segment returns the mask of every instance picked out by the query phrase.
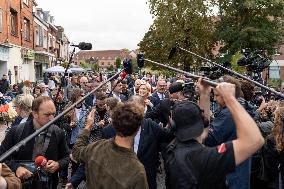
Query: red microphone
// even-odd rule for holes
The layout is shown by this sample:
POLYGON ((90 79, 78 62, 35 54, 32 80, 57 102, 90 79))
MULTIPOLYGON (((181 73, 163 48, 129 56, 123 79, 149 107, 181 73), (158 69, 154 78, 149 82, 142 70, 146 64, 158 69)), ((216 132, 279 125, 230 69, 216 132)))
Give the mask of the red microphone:
POLYGON ((124 71, 123 71, 120 76, 121 79, 119 80, 123 80, 127 75, 128 74, 124 71))
POLYGON ((35 163, 36 167, 42 167, 46 165, 47 161, 47 159, 43 156, 37 156, 35 159, 34 165, 35 163))

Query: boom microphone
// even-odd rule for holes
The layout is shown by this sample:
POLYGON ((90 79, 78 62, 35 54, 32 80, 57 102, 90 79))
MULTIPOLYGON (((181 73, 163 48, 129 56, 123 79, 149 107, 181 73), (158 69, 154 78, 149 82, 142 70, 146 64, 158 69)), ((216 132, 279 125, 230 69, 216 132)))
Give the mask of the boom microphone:
POLYGON ((174 47, 172 47, 172 48, 169 55, 168 59, 170 59, 174 56, 176 52, 179 47, 179 43, 176 42, 174 47))
POLYGON ((142 54, 138 54, 137 57, 137 63, 139 68, 143 68, 144 66, 144 54, 140 53, 142 54))
POLYGON ((131 59, 125 59, 123 62, 123 66, 126 73, 127 74, 132 74, 132 63, 131 59))
POLYGON ((77 45, 71 45, 71 46, 77 47, 81 50, 91 50, 92 48, 92 44, 90 43, 81 42, 77 45))
POLYGON ((44 167, 46 164, 47 163, 47 159, 43 156, 37 156, 35 159, 34 165, 35 163, 36 167, 44 167))

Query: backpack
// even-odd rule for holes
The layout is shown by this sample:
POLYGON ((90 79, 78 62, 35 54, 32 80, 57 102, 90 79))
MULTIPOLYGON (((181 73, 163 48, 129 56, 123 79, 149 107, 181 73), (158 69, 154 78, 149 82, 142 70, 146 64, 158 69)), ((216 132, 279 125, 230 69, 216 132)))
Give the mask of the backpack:
POLYGON ((188 145, 189 144, 185 144, 181 143, 176 139, 174 139, 168 146, 167 148, 166 159, 165 163, 166 169, 167 178, 166 185, 168 189, 198 189, 198 182, 196 177, 195 176, 193 167, 191 162, 186 160, 186 157, 190 149, 188 145))

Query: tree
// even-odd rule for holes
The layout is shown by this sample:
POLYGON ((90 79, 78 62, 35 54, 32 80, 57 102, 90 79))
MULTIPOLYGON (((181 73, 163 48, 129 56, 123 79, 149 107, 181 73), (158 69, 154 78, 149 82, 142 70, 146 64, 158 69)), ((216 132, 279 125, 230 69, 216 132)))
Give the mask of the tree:
POLYGON ((119 57, 117 57, 115 61, 116 67, 118 70, 121 66, 121 58, 119 57))
POLYGON ((113 65, 109 65, 111 66, 107 67, 107 70, 110 71, 114 71, 114 66, 113 65))
POLYGON ((169 53, 176 41, 179 42, 180 46, 207 57, 212 57, 212 53, 211 50, 214 44, 212 35, 213 31, 213 26, 210 14, 210 1, 196 0, 192 1, 184 0, 148 0, 150 7, 151 14, 153 15, 154 21, 149 30, 145 35, 143 39, 139 44, 141 51, 145 53, 145 57, 163 63, 168 63, 172 66, 178 67, 178 65, 182 65, 182 69, 189 71, 191 65, 195 64, 197 65, 201 65, 201 60, 194 57, 186 53, 177 53, 174 59, 168 60, 169 53))
POLYGON ((283 38, 283 29, 281 23, 281 17, 283 20, 284 12, 284 0, 237 0, 233 1, 223 0, 216 0, 217 5, 219 8, 219 17, 216 23, 216 29, 214 34, 216 43, 218 41, 223 43, 225 47, 221 48, 221 52, 226 53, 232 56, 237 53, 242 49, 249 48, 252 52, 256 50, 261 50, 262 54, 271 58, 279 44, 280 44, 283 38))

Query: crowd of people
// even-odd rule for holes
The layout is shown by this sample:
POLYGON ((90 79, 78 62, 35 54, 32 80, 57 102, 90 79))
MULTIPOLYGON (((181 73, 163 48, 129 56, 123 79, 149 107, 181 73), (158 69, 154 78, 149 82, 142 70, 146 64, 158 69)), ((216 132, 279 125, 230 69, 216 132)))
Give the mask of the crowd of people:
MULTIPOLYGON (((260 95, 257 88, 251 83, 228 75, 222 76, 218 81, 217 87, 213 88, 203 83, 201 78, 193 84, 191 80, 183 75, 178 74, 170 79, 163 76, 153 76, 149 73, 143 75, 134 74, 121 78, 114 79, 91 94, 81 103, 77 105, 38 136, 31 140, 1 163, 0 188, 33 188, 54 189, 60 187, 68 189, 76 188, 84 181, 87 188, 112 188, 123 189, 134 188, 141 189, 146 188, 157 189, 157 177, 161 174, 165 174, 163 185, 168 189, 182 188, 247 189, 282 189, 284 173, 284 104, 282 100, 268 95, 260 95), (35 159, 43 156, 46 161, 39 167, 34 165, 35 159)), ((46 76, 43 82, 33 84, 28 81, 10 86, 5 74, 0 82, 1 104, 11 102, 17 115, 7 129, 5 137, 0 146, 0 156, 16 144, 36 131, 101 84, 109 76, 105 75, 79 74, 66 77, 54 75, 46 76)), ((279 90, 284 94, 284 81, 279 90)))

